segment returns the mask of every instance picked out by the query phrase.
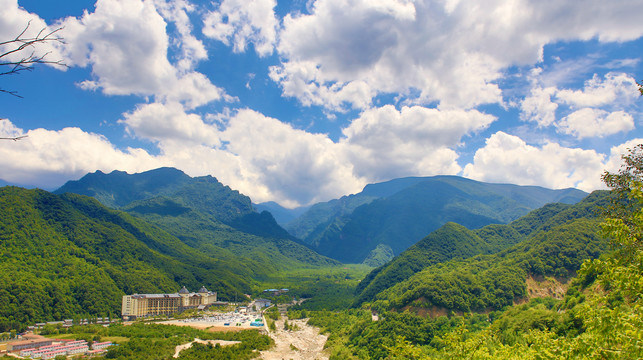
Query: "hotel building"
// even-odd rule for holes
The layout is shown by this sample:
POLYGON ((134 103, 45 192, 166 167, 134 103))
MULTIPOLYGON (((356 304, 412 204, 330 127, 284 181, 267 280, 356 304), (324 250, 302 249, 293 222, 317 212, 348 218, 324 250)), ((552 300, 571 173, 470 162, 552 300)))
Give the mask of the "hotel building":
POLYGON ((122 316, 124 320, 132 320, 137 318, 158 315, 169 315, 189 309, 196 308, 204 308, 212 304, 217 301, 217 293, 209 291, 203 286, 197 293, 189 292, 184 285, 178 293, 168 294, 136 294, 123 296, 122 303, 122 316))

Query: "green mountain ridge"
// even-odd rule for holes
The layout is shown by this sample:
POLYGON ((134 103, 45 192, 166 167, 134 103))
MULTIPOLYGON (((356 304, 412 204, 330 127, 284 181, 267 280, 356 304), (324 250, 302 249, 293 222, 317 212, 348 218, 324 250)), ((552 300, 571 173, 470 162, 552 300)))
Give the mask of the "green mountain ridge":
POLYGON ((278 225, 270 213, 266 212, 258 213, 254 211, 250 198, 222 184, 211 176, 197 177, 193 178, 174 168, 161 168, 137 174, 129 174, 117 171, 107 174, 100 172, 88 174, 77 181, 70 181, 54 193, 72 192, 94 197, 108 206, 114 206, 152 223, 179 238, 191 247, 205 251, 211 256, 218 257, 241 256, 252 261, 254 267, 260 266, 266 269, 280 269, 307 264, 311 266, 338 264, 335 261, 322 257, 278 225))
POLYGON ((203 285, 217 292, 224 298, 230 298, 233 293, 249 292, 253 274, 251 269, 239 262, 212 258, 186 245, 175 237, 160 229, 121 211, 108 209, 92 198, 74 194, 57 195, 41 190, 30 190, 14 187, 2 187, 0 191, 0 207, 3 213, 0 219, 0 253, 3 259, 0 263, 0 324, 23 324, 81 316, 119 315, 121 296, 127 293, 143 293, 176 292, 182 285, 195 290, 203 285))
POLYGON ((585 259, 595 258, 608 249, 607 242, 597 235, 600 223, 599 208, 606 204, 607 194, 603 192, 595 192, 576 205, 552 204, 532 212, 508 225, 492 225, 476 230, 469 230, 457 224, 447 224, 401 254, 388 264, 376 269, 364 279, 357 290, 358 296, 356 304, 375 300, 375 306, 398 309, 406 308, 425 309, 435 307, 458 311, 481 311, 489 309, 499 309, 526 296, 525 283, 527 276, 551 276, 563 279, 571 277, 585 259))
POLYGON ((19 328, 31 323, 83 316, 119 316, 122 294, 175 292, 183 286, 195 290, 203 286, 218 292, 220 299, 229 300, 240 294, 251 293, 258 282, 282 271, 338 265, 336 261, 322 256, 301 243, 279 226, 269 212, 255 213, 249 198, 209 177, 192 178, 175 169, 163 168, 139 174, 128 174, 121 172, 89 174, 78 181, 70 182, 54 193, 8 186, 0 189, 0 254, 4 260, 0 264, 0 328, 19 328))
POLYGON ((573 204, 588 195, 575 189, 552 190, 534 186, 521 186, 506 184, 488 184, 454 176, 436 176, 423 178, 404 178, 366 186, 363 192, 326 203, 314 205, 306 213, 286 227, 293 235, 306 236, 302 239, 320 253, 346 263, 358 263, 372 257, 372 251, 382 244, 390 247, 396 256, 431 232, 448 222, 458 223, 470 229, 497 223, 508 223, 547 203, 564 201, 573 204))
POLYGON ((69 181, 53 193, 58 194, 69 192, 93 197, 106 206, 113 208, 119 208, 127 206, 134 202, 162 196, 169 198, 180 199, 179 203, 185 206, 211 215, 223 222, 229 222, 239 217, 253 212, 250 198, 222 184, 215 178, 208 176, 192 178, 181 171, 173 168, 160 168, 140 173, 130 174, 120 171, 114 171, 108 174, 99 171, 88 174, 76 181, 69 181))

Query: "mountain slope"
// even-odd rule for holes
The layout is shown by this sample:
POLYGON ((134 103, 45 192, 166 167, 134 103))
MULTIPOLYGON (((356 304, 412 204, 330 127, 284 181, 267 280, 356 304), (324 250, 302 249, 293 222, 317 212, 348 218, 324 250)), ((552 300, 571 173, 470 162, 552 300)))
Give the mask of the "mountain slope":
MULTIPOLYGON (((600 220, 598 208, 606 204, 607 193, 595 192, 579 204, 568 206, 548 206, 508 225, 496 225, 509 235, 509 242, 515 241, 516 234, 524 233, 524 240, 495 254, 474 256, 464 260, 458 259, 430 264, 419 271, 398 265, 402 260, 392 262, 390 269, 382 268, 371 279, 391 271, 414 273, 401 281, 379 282, 380 286, 385 288, 376 295, 379 304, 398 309, 406 308, 421 309, 441 308, 449 310, 470 311, 496 310, 527 296, 526 281, 528 276, 534 277, 553 276, 562 279, 571 277, 585 259, 597 257, 608 249, 607 242, 598 236, 600 220)), ((419 247, 398 256, 407 262, 422 257, 419 247)), ((374 285, 378 281, 371 281, 364 289, 374 285)), ((498 239, 506 239, 504 234, 498 239)))
POLYGON ((362 193, 314 206, 296 222, 289 224, 287 228, 294 234, 307 234, 304 240, 320 253, 343 262, 361 262, 370 256, 372 251, 382 244, 391 248, 394 254, 398 254, 431 232, 448 222, 456 222, 468 228, 476 228, 495 223, 508 223, 549 202, 563 201, 574 203, 587 195, 576 189, 554 190, 531 186, 520 186, 504 184, 488 184, 453 176, 437 176, 425 178, 408 178, 367 186, 362 193), (292 230, 295 225, 312 230, 292 230), (308 220, 306 226, 301 225, 308 220))
POLYGON ((319 255, 279 226, 269 212, 256 213, 253 209, 250 198, 225 186, 210 176, 192 178, 177 169, 169 168, 162 168, 138 174, 129 174, 117 171, 107 174, 100 172, 88 174, 79 180, 68 182, 55 193, 73 192, 94 197, 108 206, 115 206, 155 225, 180 239, 191 247, 205 252, 211 257, 230 259, 241 255, 249 265, 259 274, 286 268, 335 264, 335 261, 319 255))
POLYGON ((114 208, 119 208, 130 204, 135 201, 148 199, 160 196, 164 196, 172 198, 180 198, 184 206, 200 211, 213 216, 223 222, 229 222, 239 217, 253 212, 250 198, 225 186, 210 176, 192 178, 181 171, 173 168, 160 168, 141 173, 131 174, 119 171, 114 171, 109 174, 105 174, 100 171, 88 174, 76 181, 69 181, 53 193, 60 194, 69 192, 93 197, 106 206, 114 208))
POLYGON ((290 235, 280 227, 273 227, 274 220, 270 214, 266 212, 260 214, 254 213, 246 215, 240 219, 240 225, 236 228, 218 221, 213 217, 175 203, 169 199, 155 198, 136 202, 128 206, 124 207, 123 210, 161 228, 180 239, 184 243, 210 256, 220 259, 230 259, 256 271, 254 278, 260 278, 265 274, 287 269, 314 266, 336 265, 337 262, 322 256, 307 247, 292 240, 290 235), (247 228, 260 235, 243 232, 247 228))
POLYGON ((218 292, 224 298, 231 298, 235 292, 249 292, 253 270, 239 262, 212 258, 188 246, 170 234, 123 212, 109 209, 91 198, 74 194, 55 195, 41 190, 30 190, 14 187, 0 188, 0 255, 3 260, 0 264, 0 322, 29 324, 37 321, 56 320, 87 314, 92 316, 117 315, 120 310, 121 296, 126 293, 176 292, 183 285, 194 290, 204 286, 218 292))
POLYGON ((476 230, 470 230, 458 224, 452 223, 447 223, 412 246, 388 263, 374 270, 366 276, 356 289, 356 305, 373 300, 378 293, 403 281, 425 268, 435 264, 458 258, 462 259, 481 254, 489 254, 501 251, 526 239, 528 235, 537 228, 542 226, 553 217, 571 206, 567 204, 555 203, 533 211, 508 225, 498 224, 492 224, 476 230))

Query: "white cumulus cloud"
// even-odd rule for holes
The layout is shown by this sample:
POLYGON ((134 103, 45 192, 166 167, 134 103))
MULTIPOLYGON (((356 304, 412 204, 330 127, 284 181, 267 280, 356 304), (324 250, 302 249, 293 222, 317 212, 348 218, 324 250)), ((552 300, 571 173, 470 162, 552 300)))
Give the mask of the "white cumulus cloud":
POLYGON ((89 90, 100 90, 109 95, 127 95, 156 96, 157 100, 170 100, 183 101, 188 107, 193 108, 226 97, 225 92, 211 83, 204 75, 190 70, 197 61, 207 58, 207 54, 201 43, 191 35, 186 12, 190 7, 179 1, 168 2, 158 1, 164 14, 177 23, 184 50, 183 55, 175 66, 168 59, 168 49, 170 45, 170 38, 166 31, 167 23, 152 0, 97 0, 94 13, 87 12, 80 18, 69 17, 60 23, 64 28, 63 35, 67 43, 66 52, 69 64, 82 67, 91 66, 93 79, 81 82, 80 87, 89 90))
POLYGON ((457 150, 463 138, 481 132, 497 118, 474 110, 439 110, 416 106, 397 109, 391 106, 368 110, 343 129, 342 137, 336 143, 325 134, 314 134, 295 128, 279 120, 249 109, 245 109, 210 116, 217 119, 214 123, 206 122, 198 115, 189 113, 180 103, 154 104, 141 105, 134 111, 124 114, 123 123, 131 135, 156 142, 164 163, 180 164, 179 168, 193 175, 214 174, 226 184, 234 184, 235 188, 252 197, 254 201, 276 200, 289 207, 321 201, 358 191, 368 183, 385 180, 400 176, 418 175, 457 174, 461 169, 457 162, 457 150))
POLYGON ((552 86, 547 88, 535 88, 531 90, 531 94, 521 102, 521 119, 536 122, 538 126, 545 127, 554 123, 556 119, 556 111, 559 105, 551 101, 551 96, 556 93, 556 89, 552 86))
POLYGON ((633 116, 624 110, 630 106, 638 97, 637 85, 635 79, 624 73, 609 72, 602 78, 596 74, 584 84, 583 88, 575 90, 569 89, 559 89, 552 86, 544 88, 537 86, 532 89, 530 95, 523 99, 520 105, 522 120, 537 122, 539 127, 555 126, 559 133, 571 135, 579 139, 594 137, 603 137, 622 132, 627 132, 635 129, 635 124, 633 116), (556 117, 558 111, 560 118, 556 117))
POLYGON ((343 130, 342 143, 346 145, 346 152, 355 169, 355 174, 371 181, 388 180, 395 177, 413 175, 457 174, 461 169, 457 163, 458 156, 455 150, 464 136, 484 130, 495 120, 493 116, 476 111, 431 109, 418 106, 403 107, 400 111, 389 105, 366 111, 343 130))
POLYGON ((67 180, 78 178, 89 172, 100 170, 107 172, 115 170, 123 170, 131 172, 138 172, 162 166, 162 162, 150 155, 146 151, 141 149, 129 148, 123 151, 118 149, 103 136, 98 134, 88 133, 76 127, 70 127, 55 131, 39 128, 24 132, 6 120, 0 123, 4 124, 1 132, 12 134, 23 134, 28 136, 18 141, 5 141, 0 143, 0 165, 3 169, 2 178, 6 181, 48 188, 54 188, 63 185, 67 180))
POLYGON ((487 139, 485 146, 477 150, 472 163, 466 165, 463 172, 465 177, 481 181, 510 183, 522 185, 538 185, 556 189, 574 187, 587 191, 591 191, 601 187, 601 181, 600 176, 605 167, 605 156, 593 150, 586 150, 578 148, 567 148, 555 143, 548 143, 539 147, 530 145, 518 137, 500 131, 494 134, 487 139))
POLYGON ((191 4, 188 0, 154 0, 157 9, 162 16, 167 20, 175 24, 179 37, 171 44, 181 49, 181 56, 177 63, 177 67, 180 71, 185 72, 192 70, 197 63, 208 58, 207 51, 203 42, 197 39, 192 33, 193 27, 188 14, 195 11, 195 6, 191 4))
POLYGON ((215 146, 220 144, 218 129, 210 124, 206 124, 199 115, 186 113, 184 108, 180 103, 172 102, 167 104, 155 103, 140 105, 134 111, 124 114, 124 119, 120 122, 125 124, 128 132, 133 135, 158 142, 161 141, 181 141, 185 142, 187 147, 190 144, 202 144, 215 146))
POLYGON ((621 132, 626 132, 635 129, 633 116, 623 111, 608 112, 603 110, 591 108, 585 108, 574 112, 562 119, 557 125, 560 131, 564 133, 573 135, 580 139, 590 137, 602 137, 621 132))
POLYGON ((628 75, 623 73, 607 73, 603 80, 596 74, 589 80, 585 84, 584 89, 576 90, 565 89, 557 92, 556 97, 558 101, 565 103, 577 108, 588 107, 595 107, 619 103, 630 103, 637 98, 637 87, 635 79, 628 75))
POLYGON ((235 52, 244 52, 249 43, 253 44, 255 51, 261 56, 272 55, 277 38, 277 31, 279 23, 274 13, 274 9, 277 4, 275 0, 223 0, 214 11, 209 12, 204 18, 203 34, 209 37, 222 42, 227 45, 232 44, 235 52))
POLYGON ((421 104, 437 102, 442 106, 474 107, 481 104, 502 102, 502 92, 497 84, 507 66, 534 64, 542 60, 544 45, 558 41, 597 38, 601 41, 623 41, 636 39, 643 34, 643 23, 634 15, 643 11, 643 4, 634 0, 608 3, 598 0, 578 2, 548 2, 524 0, 509 1, 493 0, 482 3, 474 0, 448 1, 419 0, 415 1, 393 0, 366 1, 318 0, 312 3, 309 14, 289 14, 283 20, 283 29, 279 35, 278 51, 283 58, 282 64, 272 69, 272 79, 280 84, 285 96, 295 97, 305 104, 320 104, 334 110, 350 107, 365 108, 374 95, 392 93, 404 95, 409 102, 421 104), (359 97, 337 97, 341 90, 358 81, 364 89, 359 97), (338 101, 345 101, 349 106, 338 107, 338 101))

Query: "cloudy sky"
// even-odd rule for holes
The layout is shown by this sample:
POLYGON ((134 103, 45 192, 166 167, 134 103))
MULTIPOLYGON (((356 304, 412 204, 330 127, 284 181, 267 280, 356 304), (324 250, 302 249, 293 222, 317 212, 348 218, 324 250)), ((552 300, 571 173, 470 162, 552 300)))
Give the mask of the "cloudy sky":
POLYGON ((639 0, 226 0, 215 1, 197 0, 0 0, 0 42, 14 38, 30 23, 26 35, 58 29, 64 43, 48 43, 29 50, 66 63, 67 67, 40 65, 29 72, 0 77, 0 89, 17 92, 20 98, 0 92, 0 137, 29 136, 19 141, 0 141, 0 178, 9 183, 53 189, 88 172, 122 170, 132 173, 172 165, 192 176, 211 175, 259 203, 271 200, 292 208, 360 191, 365 184, 401 177, 452 174, 489 182, 501 182, 590 191, 601 187, 600 174, 606 169, 617 169, 622 152, 643 140, 643 99, 638 96, 636 80, 643 79, 643 3, 639 0))

